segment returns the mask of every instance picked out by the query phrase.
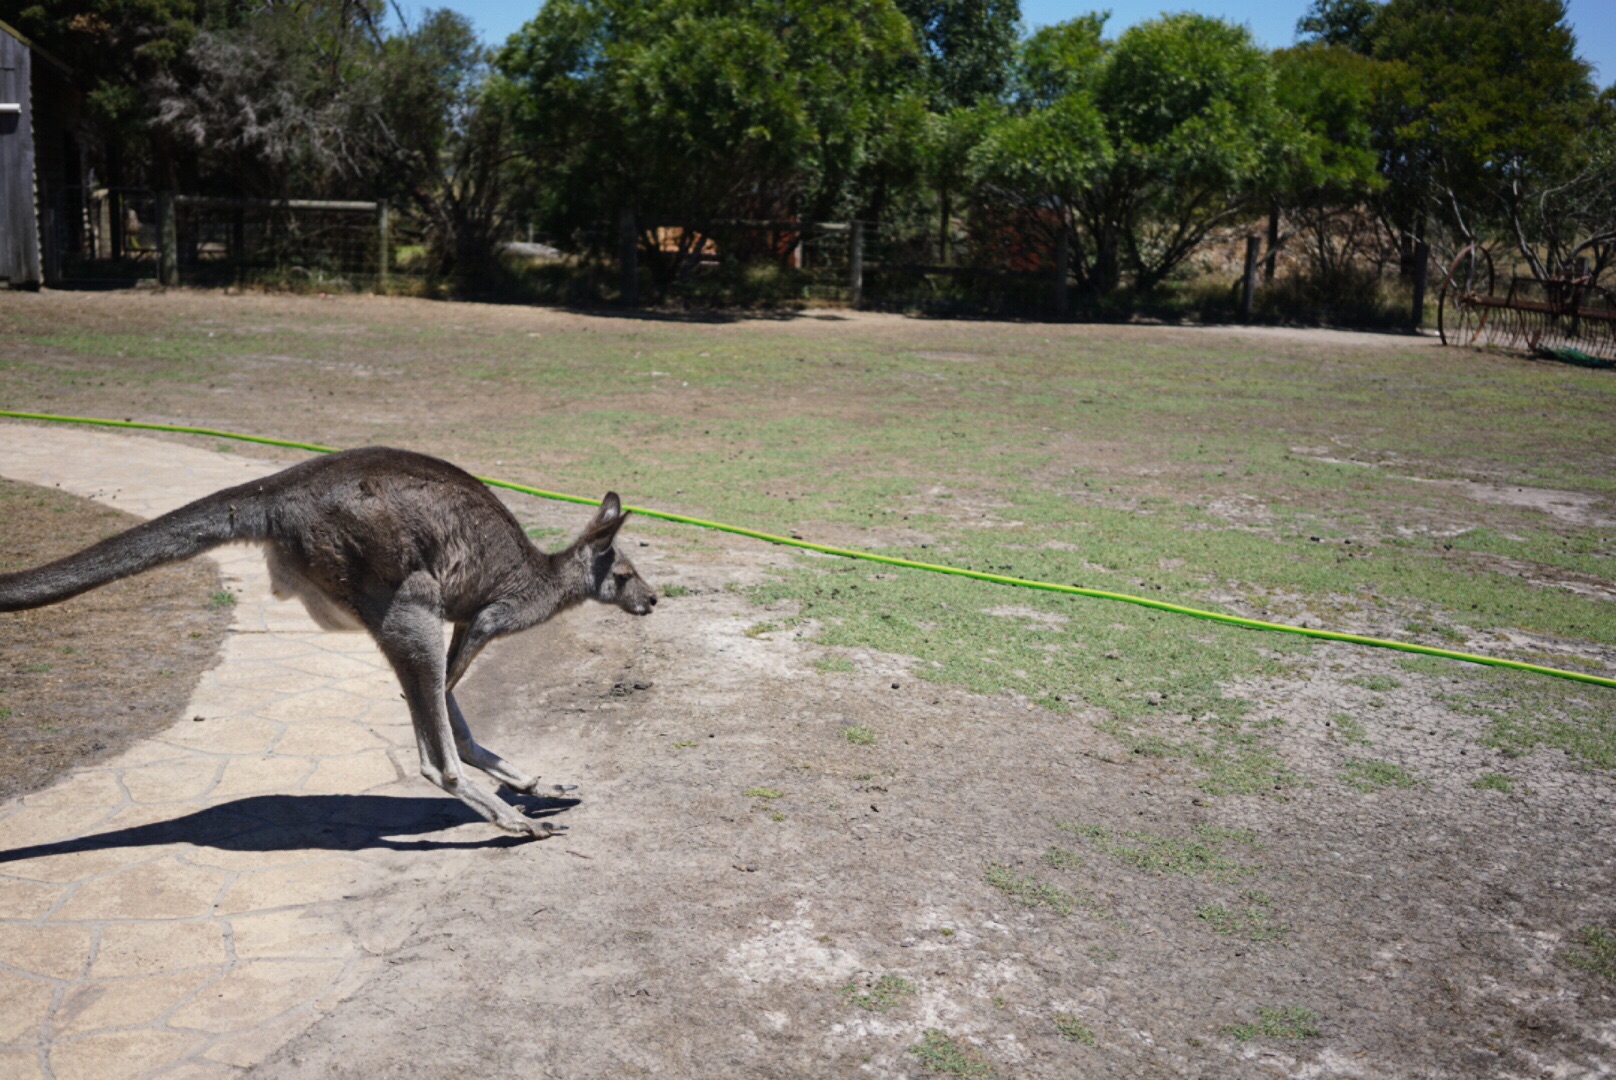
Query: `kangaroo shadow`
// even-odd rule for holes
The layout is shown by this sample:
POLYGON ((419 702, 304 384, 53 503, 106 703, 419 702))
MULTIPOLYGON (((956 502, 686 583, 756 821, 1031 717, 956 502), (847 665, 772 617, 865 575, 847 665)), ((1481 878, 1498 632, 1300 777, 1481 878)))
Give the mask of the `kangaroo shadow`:
MULTIPOLYGON (((502 834, 474 840, 410 839, 468 823, 483 823, 483 819, 457 799, 417 796, 280 794, 244 797, 171 819, 75 838, 0 851, 0 864, 79 852, 183 843, 232 851, 266 851, 308 849, 343 851, 382 849, 405 851, 515 847, 540 838, 502 834)), ((548 817, 578 804, 579 799, 512 796, 507 799, 532 818, 548 817)))

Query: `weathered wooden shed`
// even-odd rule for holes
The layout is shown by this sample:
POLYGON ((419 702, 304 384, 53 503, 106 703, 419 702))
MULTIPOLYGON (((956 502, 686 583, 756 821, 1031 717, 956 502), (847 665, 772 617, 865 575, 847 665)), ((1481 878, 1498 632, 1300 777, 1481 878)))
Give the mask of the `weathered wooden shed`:
POLYGON ((78 93, 71 83, 69 70, 8 25, 0 21, 0 279, 14 287, 34 288, 57 275, 62 231, 55 220, 64 190, 81 182, 82 159, 77 138, 78 93))

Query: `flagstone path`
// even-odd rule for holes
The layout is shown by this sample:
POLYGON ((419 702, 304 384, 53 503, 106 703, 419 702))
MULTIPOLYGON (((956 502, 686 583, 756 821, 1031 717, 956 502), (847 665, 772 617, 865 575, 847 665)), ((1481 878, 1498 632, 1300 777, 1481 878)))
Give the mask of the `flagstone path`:
MULTIPOLYGON (((107 762, 70 772, 46 790, 0 805, 0 1079, 98 1080, 151 1076, 195 1078, 240 1075, 351 993, 416 924, 423 907, 472 851, 505 843, 417 777, 413 735, 394 679, 367 635, 321 633, 297 605, 272 600, 262 558, 254 548, 228 548, 216 553, 226 584, 239 598, 216 667, 206 673, 174 726, 107 762)), ((0 476, 68 490, 146 518, 213 491, 267 474, 282 466, 192 445, 88 430, 0 424, 0 476)))

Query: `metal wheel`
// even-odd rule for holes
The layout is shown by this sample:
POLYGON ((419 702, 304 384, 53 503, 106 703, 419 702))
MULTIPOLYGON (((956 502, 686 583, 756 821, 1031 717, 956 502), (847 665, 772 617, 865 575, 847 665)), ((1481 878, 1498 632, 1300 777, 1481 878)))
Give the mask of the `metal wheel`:
POLYGON ((1488 309, 1474 302, 1477 296, 1489 296, 1493 293, 1494 273, 1490 254, 1473 244, 1461 251, 1450 266, 1442 284, 1438 307, 1438 327, 1440 340, 1446 345, 1472 345, 1479 339, 1486 327, 1488 309))

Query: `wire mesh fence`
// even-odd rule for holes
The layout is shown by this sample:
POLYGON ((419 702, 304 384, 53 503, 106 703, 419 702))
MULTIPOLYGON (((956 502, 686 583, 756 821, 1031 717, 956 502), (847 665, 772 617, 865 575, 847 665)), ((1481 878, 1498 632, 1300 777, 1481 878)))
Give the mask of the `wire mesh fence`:
POLYGON ((965 233, 945 238, 930 230, 864 221, 724 220, 692 224, 675 219, 652 218, 633 224, 634 243, 618 252, 622 274, 617 296, 653 294, 705 298, 744 279, 754 296, 777 300, 831 301, 875 308, 955 310, 1022 316, 1056 315, 1064 297, 1054 283, 1059 271, 1054 259, 1007 247, 996 236, 987 244, 965 233))
POLYGON ((388 288, 394 278, 418 275, 423 245, 419 228, 381 202, 365 201, 231 199, 122 188, 66 189, 42 221, 49 278, 84 283, 150 280, 166 285, 262 285, 333 290, 388 288))

